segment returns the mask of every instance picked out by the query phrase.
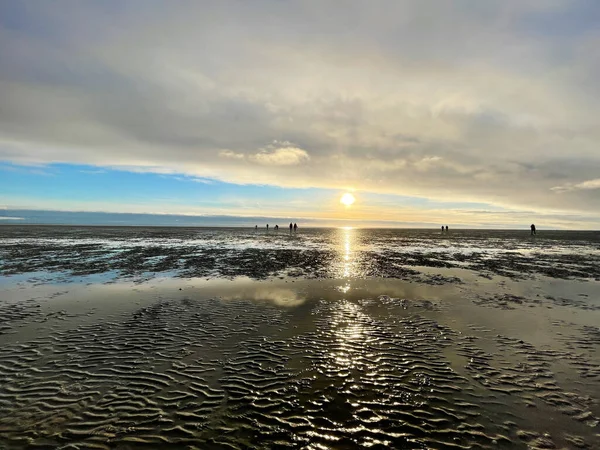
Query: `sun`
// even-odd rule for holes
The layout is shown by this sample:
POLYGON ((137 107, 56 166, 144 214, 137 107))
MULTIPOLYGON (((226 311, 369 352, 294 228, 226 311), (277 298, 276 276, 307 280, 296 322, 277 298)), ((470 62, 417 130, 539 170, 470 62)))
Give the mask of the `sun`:
POLYGON ((340 202, 346 206, 349 206, 353 204, 355 202, 355 198, 352 194, 348 193, 346 193, 341 197, 340 202))

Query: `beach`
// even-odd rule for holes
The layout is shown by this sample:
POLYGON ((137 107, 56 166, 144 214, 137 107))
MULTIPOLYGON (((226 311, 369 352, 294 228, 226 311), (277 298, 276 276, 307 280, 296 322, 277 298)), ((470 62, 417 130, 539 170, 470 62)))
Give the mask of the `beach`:
POLYGON ((296 233, 283 229, 35 226, 0 225, 0 448, 259 448, 600 448, 600 232, 550 231, 471 230, 299 229, 296 233))

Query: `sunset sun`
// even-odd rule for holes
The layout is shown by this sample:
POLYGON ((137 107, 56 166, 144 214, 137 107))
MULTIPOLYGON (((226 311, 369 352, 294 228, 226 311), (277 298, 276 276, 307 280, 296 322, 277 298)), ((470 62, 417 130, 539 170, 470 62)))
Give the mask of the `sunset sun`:
POLYGON ((355 202, 355 198, 352 194, 348 193, 346 193, 341 197, 340 202, 346 206, 349 206, 353 204, 355 202))

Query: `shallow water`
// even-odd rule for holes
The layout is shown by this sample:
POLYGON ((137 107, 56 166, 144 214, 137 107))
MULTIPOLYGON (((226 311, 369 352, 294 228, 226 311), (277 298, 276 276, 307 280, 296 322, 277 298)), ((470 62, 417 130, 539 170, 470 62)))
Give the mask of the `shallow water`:
POLYGON ((96 444, 105 448, 128 448, 135 445, 162 446, 190 444, 200 448, 262 448, 275 446, 333 448, 372 446, 403 448, 522 448, 546 441, 565 446, 597 444, 600 384, 598 284, 588 284, 578 289, 588 296, 581 305, 557 305, 548 298, 510 310, 472 303, 479 296, 506 293, 531 295, 551 289, 548 285, 505 280, 504 286, 490 286, 488 279, 466 286, 419 284, 387 279, 351 280, 249 281, 156 279, 150 282, 79 285, 5 285, 1 318, 12 317, 4 331, 0 353, 0 443, 13 448, 74 443, 96 444))
POLYGON ((101 229, 95 237, 90 228, 65 229, 52 236, 57 227, 5 232, 0 242, 3 276, 0 280, 0 448, 361 448, 600 448, 600 284, 587 269, 596 259, 597 243, 589 234, 531 238, 522 234, 436 236, 430 232, 397 233, 344 230, 306 231, 306 235, 268 236, 226 229, 220 244, 215 230, 201 230, 195 237, 199 243, 188 244, 193 230, 152 230, 133 233, 131 229, 101 229), (156 257, 184 261, 162 265, 164 270, 150 270, 156 257), (207 268, 202 253, 216 262, 207 268))
POLYGON ((227 277, 246 276, 257 279, 279 276, 310 278, 384 277, 423 280, 412 267, 468 268, 484 276, 500 275, 521 278, 538 274, 558 278, 588 278, 600 280, 600 232, 553 231, 541 232, 533 237, 526 231, 470 230, 453 230, 443 234, 438 230, 303 229, 297 232, 238 229, 117 227, 0 226, 0 272, 6 275, 16 275, 28 272, 44 271, 58 276, 66 275, 65 282, 75 277, 112 272, 119 277, 151 277, 165 274, 183 277, 227 277))

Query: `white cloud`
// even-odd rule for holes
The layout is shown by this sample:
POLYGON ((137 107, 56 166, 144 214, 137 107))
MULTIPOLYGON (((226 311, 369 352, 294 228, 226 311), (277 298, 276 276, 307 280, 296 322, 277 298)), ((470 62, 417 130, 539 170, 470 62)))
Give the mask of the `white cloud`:
POLYGON ((223 158, 232 159, 236 159, 240 160, 245 158, 245 156, 243 153, 239 153, 229 150, 222 150, 219 152, 219 156, 223 158))
POLYGON ((289 142, 281 142, 274 141, 273 143, 263 148, 258 152, 250 156, 250 160, 254 161, 261 165, 284 166, 291 166, 301 164, 310 160, 309 154, 304 150, 294 146, 289 142))
POLYGON ((288 141, 281 142, 273 141, 273 143, 259 149, 256 153, 247 154, 226 150, 221 150, 218 155, 222 158, 237 160, 244 160, 266 166, 292 166, 301 164, 310 160, 309 154, 304 150, 294 146, 288 141))
POLYGON ((308 153, 304 150, 294 147, 285 147, 272 150, 264 150, 252 156, 251 159, 263 165, 285 166, 292 165, 297 165, 310 159, 308 153))
POLYGON ((79 171, 82 173, 84 173, 92 175, 98 174, 102 174, 106 173, 106 170, 102 169, 83 169, 79 171))
POLYGON ((568 183, 564 185, 552 187, 551 190, 558 192, 566 192, 576 190, 591 190, 600 189, 600 178, 594 179, 585 181, 577 184, 568 183))
POLYGON ((438 156, 426 156, 414 162, 413 164, 416 169, 420 171, 427 171, 435 167, 440 165, 442 161, 442 157, 438 156))

